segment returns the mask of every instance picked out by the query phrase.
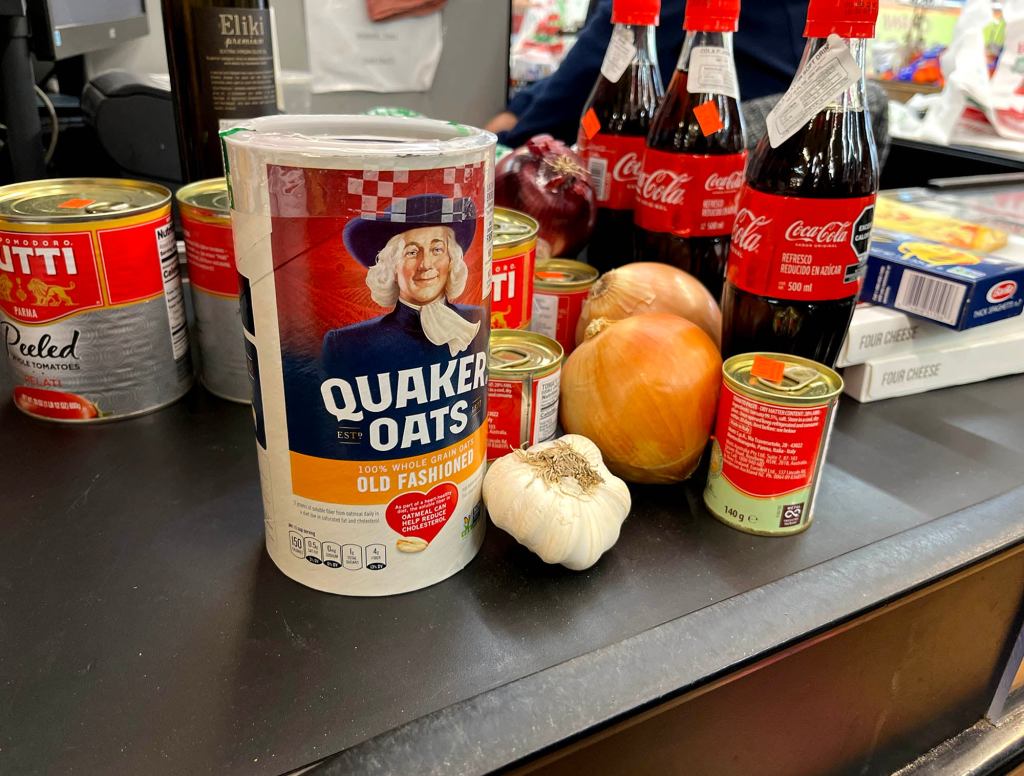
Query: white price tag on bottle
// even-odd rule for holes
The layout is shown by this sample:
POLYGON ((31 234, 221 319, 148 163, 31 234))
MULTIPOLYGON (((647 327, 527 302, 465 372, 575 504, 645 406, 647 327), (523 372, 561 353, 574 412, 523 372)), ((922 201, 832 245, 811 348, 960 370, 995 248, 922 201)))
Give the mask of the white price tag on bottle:
POLYGON ((821 49, 813 56, 769 114, 766 121, 770 145, 774 149, 783 143, 839 95, 857 82, 862 76, 861 70, 848 48, 839 36, 833 34, 828 37, 826 47, 821 49))
POLYGON ((612 83, 617 83, 621 78, 636 54, 636 48, 634 44, 633 32, 625 26, 616 25, 613 30, 612 36, 601 67, 601 74, 612 83))
POLYGON ((698 46, 691 49, 687 73, 687 92, 692 93, 702 93, 719 94, 739 100, 736 72, 733 58, 728 50, 719 46, 698 46))

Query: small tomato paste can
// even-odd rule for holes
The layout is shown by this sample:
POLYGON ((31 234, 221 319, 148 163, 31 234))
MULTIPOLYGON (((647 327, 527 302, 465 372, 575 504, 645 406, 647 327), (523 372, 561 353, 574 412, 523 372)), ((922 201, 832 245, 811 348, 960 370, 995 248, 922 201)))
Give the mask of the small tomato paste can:
POLYGON ((535 275, 532 330, 557 340, 567 357, 576 347, 576 329, 584 303, 599 274, 597 269, 582 262, 566 259, 555 258, 537 262, 535 275))
POLYGON ((178 190, 177 197, 185 242, 192 301, 194 309, 201 363, 201 381, 210 392, 222 398, 243 403, 251 402, 251 388, 247 367, 240 315, 238 274, 235 263, 226 181, 221 178, 199 181, 178 190))
POLYGON ((0 188, 0 328, 14 379, 14 401, 27 414, 50 420, 83 422, 122 418, 155 410, 178 399, 189 389, 192 378, 187 325, 168 190, 160 185, 121 179, 57 179, 13 184, 0 188))
POLYGON ((703 501, 716 518, 739 530, 759 535, 782 536, 801 532, 810 526, 817 487, 843 382, 835 371, 817 362, 796 356, 772 353, 746 353, 728 358, 723 365, 723 381, 713 442, 709 474, 703 501))
POLYGON ((555 340, 537 333, 513 330, 493 330, 490 336, 488 366, 488 460, 499 458, 515 449, 524 449, 537 443, 552 440, 556 434, 563 349, 555 340))
POLYGON ((533 304, 533 284, 538 228, 538 222, 526 214, 511 209, 496 207, 494 215, 491 316, 491 329, 529 329, 533 304))

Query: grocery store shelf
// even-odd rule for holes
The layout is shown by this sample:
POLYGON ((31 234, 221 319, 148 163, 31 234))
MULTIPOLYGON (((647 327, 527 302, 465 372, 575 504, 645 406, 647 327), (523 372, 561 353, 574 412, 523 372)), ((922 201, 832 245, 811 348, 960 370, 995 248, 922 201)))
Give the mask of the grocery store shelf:
MULTIPOLYGON (((1000 557, 1024 542, 1024 376, 866 405, 842 401, 812 528, 788 539, 754 537, 725 528, 703 511, 699 485, 633 488, 635 506, 617 546, 591 570, 579 574, 547 566, 492 527, 479 557, 451 580, 414 593, 379 600, 336 597, 303 588, 278 572, 262 550, 261 502, 247 408, 215 400, 198 390, 166 410, 132 421, 83 428, 47 424, 23 416, 8 404, 0 408, 3 449, 10 452, 0 470, 4 535, 0 557, 0 773, 70 772, 280 774, 323 760, 311 773, 483 773, 515 766, 724 677, 988 559, 1000 557)), ((923 752, 954 732, 916 743, 923 752)))

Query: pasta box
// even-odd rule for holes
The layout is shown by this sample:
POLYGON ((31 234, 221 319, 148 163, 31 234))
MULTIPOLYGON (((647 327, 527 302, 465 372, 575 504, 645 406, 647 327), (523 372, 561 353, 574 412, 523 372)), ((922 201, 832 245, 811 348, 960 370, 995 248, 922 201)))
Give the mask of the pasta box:
POLYGON ((905 312, 957 330, 963 330, 1020 315, 1024 306, 1024 262, 965 250, 916 236, 876 229, 872 236, 861 300, 905 312))

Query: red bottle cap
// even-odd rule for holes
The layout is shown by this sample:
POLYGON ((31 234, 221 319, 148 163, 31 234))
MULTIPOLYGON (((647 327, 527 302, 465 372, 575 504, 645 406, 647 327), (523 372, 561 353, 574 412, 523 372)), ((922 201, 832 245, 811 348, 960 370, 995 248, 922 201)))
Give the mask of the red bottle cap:
POLYGON ((737 30, 740 10, 740 0, 686 0, 683 29, 689 31, 728 32, 733 32, 737 30))
POLYGON ((612 24, 643 25, 658 25, 661 1, 657 0, 613 0, 611 19, 612 24))
POLYGON ((810 0, 804 37, 809 38, 823 38, 833 33, 845 38, 870 38, 874 36, 874 31, 879 8, 879 0, 810 0))

